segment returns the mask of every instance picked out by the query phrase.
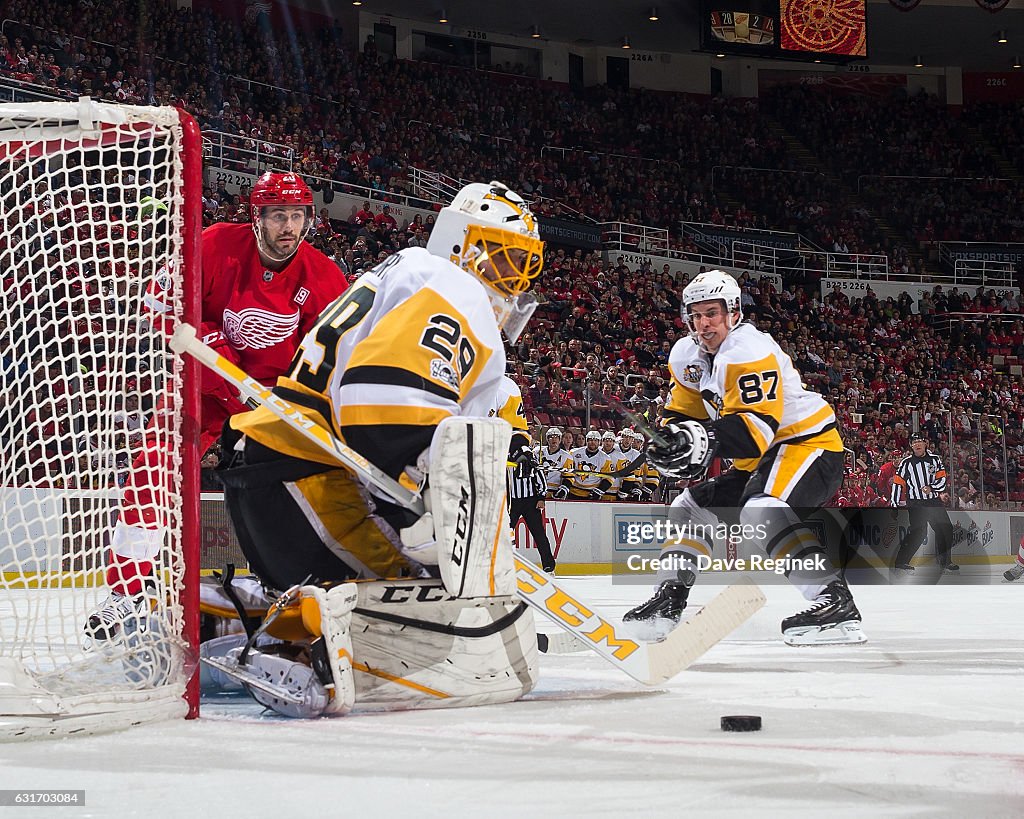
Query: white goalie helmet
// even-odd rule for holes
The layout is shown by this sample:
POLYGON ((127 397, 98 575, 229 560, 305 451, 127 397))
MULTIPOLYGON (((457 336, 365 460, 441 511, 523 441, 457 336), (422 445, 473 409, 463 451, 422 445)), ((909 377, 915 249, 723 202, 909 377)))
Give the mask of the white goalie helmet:
POLYGON ((537 221, 524 200, 500 182, 471 183, 460 190, 451 203, 439 212, 426 247, 431 254, 442 257, 472 274, 486 286, 499 325, 510 342, 515 342, 536 308, 536 298, 526 292, 541 271, 544 244, 540 239, 537 221))
POLYGON ((695 329, 690 316, 690 307, 695 304, 713 300, 722 300, 725 304, 726 309, 733 318, 729 326, 730 333, 742 320, 741 289, 735 278, 722 270, 710 270, 699 274, 683 290, 681 310, 681 317, 686 322, 696 342, 695 329))

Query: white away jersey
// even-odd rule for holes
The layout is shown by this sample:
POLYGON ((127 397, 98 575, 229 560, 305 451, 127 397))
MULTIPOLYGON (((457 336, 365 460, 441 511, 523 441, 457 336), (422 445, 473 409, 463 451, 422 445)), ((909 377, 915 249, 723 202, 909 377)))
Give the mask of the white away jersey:
POLYGON ((799 373, 773 338, 748 324, 741 324, 729 333, 714 356, 705 352, 689 337, 678 340, 670 353, 669 366, 672 377, 672 387, 665 414, 667 419, 677 416, 714 421, 721 457, 735 458, 739 469, 752 470, 765 452, 778 443, 814 437, 816 444, 829 451, 842 451, 842 441, 835 430, 836 420, 832 408, 821 395, 803 387, 799 373))
POLYGON ((599 486, 602 482, 610 479, 602 475, 591 475, 585 473, 596 472, 604 473, 610 471, 610 462, 608 456, 600 448, 594 453, 589 453, 585 445, 571 450, 571 455, 573 459, 573 468, 578 471, 571 476, 570 489, 581 490, 580 494, 585 494, 591 489, 599 486))
MULTIPOLYGON (((493 406, 506 361, 503 344, 485 288, 468 273, 421 248, 410 248, 395 254, 358 278, 341 297, 327 307, 304 339, 288 377, 280 378, 275 391, 290 401, 302 404, 319 423, 328 423, 344 441, 394 477, 429 444, 435 427, 443 418, 453 415, 486 417, 493 406)), ((251 437, 285 454, 331 464, 329 457, 278 421, 263 408, 239 417, 232 425, 251 437)))
POLYGON ((545 443, 539 446, 536 451, 542 467, 545 471, 546 483, 549 491, 553 491, 561 485, 563 477, 563 470, 573 468, 573 457, 567 449, 560 448, 554 452, 550 451, 545 443))

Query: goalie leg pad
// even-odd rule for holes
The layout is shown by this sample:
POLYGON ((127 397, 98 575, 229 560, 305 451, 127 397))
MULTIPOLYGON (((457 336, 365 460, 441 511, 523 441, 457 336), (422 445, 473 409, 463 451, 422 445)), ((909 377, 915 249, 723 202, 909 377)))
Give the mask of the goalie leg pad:
POLYGON ((470 706, 514 701, 533 689, 538 675, 537 644, 532 612, 514 595, 468 599, 455 597, 437 580, 413 580, 358 583, 358 600, 352 619, 352 631, 357 705, 375 705, 388 710, 470 706))
MULTIPOLYGON (((238 619, 238 611, 221 584, 213 577, 201 577, 199 585, 200 613, 227 619, 238 619)), ((231 582, 232 587, 248 617, 263 617, 273 602, 257 578, 250 576, 234 577, 231 582)))
POLYGON ((515 593, 515 580, 506 509, 506 462, 511 432, 509 424, 499 419, 471 419, 451 416, 439 424, 433 437, 430 451, 429 496, 438 548, 438 565, 445 588, 456 597, 475 597, 489 595, 511 595, 515 593))
POLYGON ((330 676, 331 699, 323 711, 325 716, 340 716, 349 712, 354 705, 356 690, 353 675, 353 647, 351 635, 352 617, 357 598, 357 584, 346 583, 328 590, 317 586, 304 586, 300 593, 300 606, 304 625, 323 642, 321 646, 314 644, 313 651, 314 665, 323 664, 323 673, 330 676))

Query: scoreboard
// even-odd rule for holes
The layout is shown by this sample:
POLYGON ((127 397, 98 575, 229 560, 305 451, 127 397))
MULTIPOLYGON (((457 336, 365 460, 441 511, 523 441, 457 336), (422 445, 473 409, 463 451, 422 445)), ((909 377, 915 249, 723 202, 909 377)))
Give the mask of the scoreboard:
POLYGON ((701 49, 705 51, 767 58, 812 59, 839 62, 867 58, 867 33, 865 0, 702 0, 701 49))

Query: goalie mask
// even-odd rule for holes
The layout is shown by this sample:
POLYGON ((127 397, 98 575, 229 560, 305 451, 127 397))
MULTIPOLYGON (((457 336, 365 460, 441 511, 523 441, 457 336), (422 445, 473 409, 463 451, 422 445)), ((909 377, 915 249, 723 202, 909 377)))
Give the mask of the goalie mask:
POLYGON ((314 206, 312 192, 305 182, 295 174, 268 172, 260 177, 254 185, 250 195, 251 221, 260 254, 274 263, 285 263, 293 257, 313 224, 314 206), (303 217, 300 225, 290 208, 303 207, 303 217))
POLYGON ((711 270, 700 274, 683 289, 681 316, 689 328, 691 336, 696 344, 711 352, 699 335, 692 313, 693 305, 711 301, 722 301, 726 314, 724 318, 726 336, 742 322, 741 290, 736 280, 730 275, 720 270, 711 270))
POLYGON ((524 200, 499 182, 469 184, 459 191, 452 203, 439 212, 426 248, 432 254, 447 259, 473 275, 486 286, 499 326, 510 342, 515 342, 536 308, 536 298, 526 292, 541 271, 544 244, 539 237, 537 222, 524 200))

